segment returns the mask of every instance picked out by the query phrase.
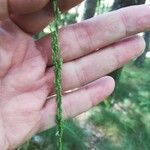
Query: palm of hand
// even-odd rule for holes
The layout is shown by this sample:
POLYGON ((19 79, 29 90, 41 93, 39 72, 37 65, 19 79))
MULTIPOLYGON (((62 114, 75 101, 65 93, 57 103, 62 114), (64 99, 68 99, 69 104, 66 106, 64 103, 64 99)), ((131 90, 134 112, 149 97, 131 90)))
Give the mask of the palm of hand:
POLYGON ((30 136, 40 130, 40 123, 42 115, 42 108, 45 102, 48 95, 52 90, 52 84, 53 80, 50 80, 50 82, 47 82, 46 73, 45 74, 46 68, 46 62, 43 57, 41 53, 37 48, 35 43, 32 38, 28 35, 24 33, 11 22, 7 21, 0 26, 4 26, 0 30, 0 41, 1 45, 0 50, 1 48, 0 61, 0 84, 1 82, 0 91, 0 126, 0 130, 4 138, 9 144, 13 143, 13 146, 19 145, 23 141, 30 136))

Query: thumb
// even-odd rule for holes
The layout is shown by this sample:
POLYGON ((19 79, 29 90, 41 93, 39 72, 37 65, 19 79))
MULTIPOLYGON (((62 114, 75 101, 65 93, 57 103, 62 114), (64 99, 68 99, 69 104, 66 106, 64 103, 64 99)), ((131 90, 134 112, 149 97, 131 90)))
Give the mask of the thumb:
POLYGON ((0 0, 0 20, 6 19, 9 15, 10 14, 26 14, 34 12, 39 10, 43 8, 50 0, 0 0))

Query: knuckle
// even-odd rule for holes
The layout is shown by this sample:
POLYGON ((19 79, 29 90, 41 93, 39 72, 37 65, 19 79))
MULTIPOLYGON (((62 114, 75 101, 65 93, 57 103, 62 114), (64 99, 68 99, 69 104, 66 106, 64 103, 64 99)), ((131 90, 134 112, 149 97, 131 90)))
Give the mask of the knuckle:
POLYGON ((77 80, 78 84, 79 82, 79 87, 81 87, 87 83, 87 75, 86 70, 81 63, 80 65, 78 61, 75 61, 74 70, 75 68, 75 73, 77 80))
POLYGON ((92 41, 90 33, 89 29, 90 30, 87 26, 86 23, 80 23, 78 24, 72 25, 72 31, 74 34, 75 40, 81 51, 83 55, 87 54, 88 50, 92 50, 92 41))

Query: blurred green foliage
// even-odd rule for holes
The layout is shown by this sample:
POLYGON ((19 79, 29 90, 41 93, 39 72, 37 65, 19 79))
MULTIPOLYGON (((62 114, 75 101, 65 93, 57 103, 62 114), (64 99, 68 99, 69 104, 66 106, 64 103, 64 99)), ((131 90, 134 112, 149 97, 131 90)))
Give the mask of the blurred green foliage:
POLYGON ((89 119, 95 126, 98 126, 104 130, 107 136, 101 139, 97 146, 99 150, 126 150, 150 150, 150 91, 150 59, 146 59, 146 61, 143 68, 136 68, 132 63, 125 67, 121 76, 120 82, 116 91, 115 98, 116 98, 113 107, 109 108, 103 107, 100 106, 93 111, 89 119))

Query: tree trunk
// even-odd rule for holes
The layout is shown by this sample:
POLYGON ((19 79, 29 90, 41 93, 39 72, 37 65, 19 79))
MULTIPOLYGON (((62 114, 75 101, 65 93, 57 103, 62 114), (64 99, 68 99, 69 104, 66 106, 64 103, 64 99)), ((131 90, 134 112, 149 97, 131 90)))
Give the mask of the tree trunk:
POLYGON ((95 13, 97 4, 97 0, 86 0, 85 5, 85 9, 84 18, 83 19, 85 20, 93 17, 95 13))
POLYGON ((115 1, 112 8, 114 10, 124 7, 130 6, 133 5, 138 5, 143 4, 147 1, 145 0, 115 0, 115 1))

